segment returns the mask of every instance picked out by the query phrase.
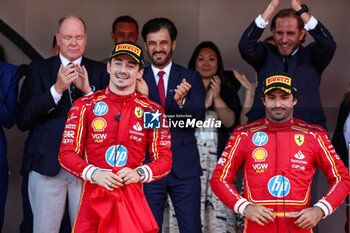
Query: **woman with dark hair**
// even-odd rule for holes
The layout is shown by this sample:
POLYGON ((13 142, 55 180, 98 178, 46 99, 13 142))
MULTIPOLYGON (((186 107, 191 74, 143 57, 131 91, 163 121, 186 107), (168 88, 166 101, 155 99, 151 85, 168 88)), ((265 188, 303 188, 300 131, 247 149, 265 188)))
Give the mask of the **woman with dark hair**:
POLYGON ((197 143, 200 154, 200 158, 203 174, 201 177, 201 215, 203 227, 202 226, 203 233, 208 232, 234 232, 237 225, 236 218, 236 214, 221 203, 212 191, 209 185, 209 181, 218 159, 221 155, 232 131, 239 124, 240 120, 241 104, 237 94, 237 90, 232 87, 233 80, 227 79, 224 75, 224 70, 222 58, 219 50, 213 42, 207 41, 199 44, 195 49, 189 63, 188 68, 198 71, 202 78, 206 91, 206 97, 205 101, 206 107, 206 120, 212 119, 220 120, 222 124, 220 128, 206 128, 202 127, 197 129, 196 133, 197 143))
MULTIPOLYGON (((202 78, 206 91, 206 98, 205 102, 207 111, 207 118, 211 117, 220 120, 223 126, 218 129, 216 154, 218 159, 219 158, 224 149, 230 133, 232 132, 233 128, 239 125, 239 118, 241 110, 241 106, 239 98, 236 91, 231 84, 233 82, 225 78, 222 58, 220 52, 214 42, 203 42, 198 45, 194 51, 189 63, 188 68, 198 71, 202 78)), ((212 129, 201 128, 198 139, 202 139, 207 134, 202 132, 209 130, 213 133, 212 129)))

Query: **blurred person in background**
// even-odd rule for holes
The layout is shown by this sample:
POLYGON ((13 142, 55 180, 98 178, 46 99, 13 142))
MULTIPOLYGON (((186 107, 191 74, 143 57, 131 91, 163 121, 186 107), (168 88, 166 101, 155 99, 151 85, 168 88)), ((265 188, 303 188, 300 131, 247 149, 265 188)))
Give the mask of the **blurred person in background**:
POLYGON ((350 88, 349 86, 348 92, 346 92, 342 101, 340 105, 336 127, 332 140, 332 143, 336 151, 340 156, 346 167, 347 166, 348 168, 348 155, 350 139, 350 88))
POLYGON ((7 196, 8 182, 8 178, 9 172, 7 158, 7 144, 5 135, 2 127, 9 129, 15 124, 16 120, 17 92, 18 94, 18 69, 16 66, 2 62, 0 62, 0 127, 0 231, 1 233, 4 221, 5 204, 7 196))

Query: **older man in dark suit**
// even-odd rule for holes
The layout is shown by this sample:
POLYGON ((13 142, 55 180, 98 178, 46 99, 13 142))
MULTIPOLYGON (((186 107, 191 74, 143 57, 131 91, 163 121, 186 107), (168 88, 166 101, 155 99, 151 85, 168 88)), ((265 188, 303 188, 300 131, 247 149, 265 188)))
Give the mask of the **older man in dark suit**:
POLYGON ((27 169, 31 170, 29 177, 29 197, 34 217, 34 232, 58 232, 65 207, 67 193, 69 204, 69 212, 72 226, 76 216, 80 197, 81 181, 70 174, 61 169, 58 160, 58 155, 67 115, 73 102, 84 95, 92 94, 95 90, 106 88, 109 80, 105 65, 83 57, 87 39, 86 28, 83 20, 75 16, 67 16, 59 19, 59 29, 56 35, 57 42, 60 47, 60 54, 45 60, 33 62, 30 66, 30 73, 25 81, 26 97, 20 101, 25 102, 26 109, 22 110, 23 114, 27 114, 33 124, 26 145, 25 152, 30 156, 27 169))
MULTIPOLYGON (((160 104, 165 108, 165 112, 168 116, 170 121, 191 119, 204 120, 205 116, 205 92, 203 83, 198 73, 187 69, 172 62, 172 55, 176 45, 176 39, 177 31, 174 25, 169 19, 163 18, 156 18, 147 22, 143 27, 142 34, 147 52, 152 64, 145 68, 143 77, 147 84, 149 89, 149 98, 154 101, 160 104)), ((171 143, 171 148, 173 155, 173 161, 172 170, 167 177, 151 184, 145 184, 145 194, 148 202, 160 228, 162 227, 164 205, 167 199, 168 192, 174 206, 181 233, 187 232, 196 233, 201 232, 200 207, 200 176, 202 173, 199 159, 199 155, 194 134, 195 128, 175 128, 170 126, 172 136, 171 143)))

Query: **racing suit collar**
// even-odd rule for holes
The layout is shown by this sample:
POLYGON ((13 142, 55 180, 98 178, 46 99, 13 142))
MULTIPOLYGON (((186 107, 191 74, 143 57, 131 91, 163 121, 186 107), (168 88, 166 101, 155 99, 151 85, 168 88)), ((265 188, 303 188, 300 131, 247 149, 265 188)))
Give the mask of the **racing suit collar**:
POLYGON ((106 92, 107 97, 111 99, 112 101, 119 102, 128 102, 134 100, 134 99, 136 96, 136 91, 131 94, 125 95, 119 95, 112 92, 108 86, 106 92))
POLYGON ((282 123, 277 123, 273 122, 266 117, 265 118, 265 123, 269 131, 273 132, 280 131, 284 131, 289 130, 294 122, 294 118, 292 117, 289 121, 282 123))

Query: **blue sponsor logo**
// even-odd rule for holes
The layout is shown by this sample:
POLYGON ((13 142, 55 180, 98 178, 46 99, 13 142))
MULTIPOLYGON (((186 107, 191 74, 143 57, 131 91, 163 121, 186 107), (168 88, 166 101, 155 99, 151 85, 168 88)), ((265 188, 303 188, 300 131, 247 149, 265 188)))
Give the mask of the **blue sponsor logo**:
POLYGON ((266 133, 262 132, 258 132, 254 134, 252 139, 253 143, 257 146, 261 146, 265 145, 268 141, 268 135, 266 133))
POLYGON ((120 167, 125 166, 125 165, 127 162, 128 153, 126 148, 123 146, 119 146, 119 144, 116 148, 116 146, 111 146, 106 152, 105 157, 106 161, 109 165, 113 167, 115 165, 116 167, 120 167))
POLYGON ((102 102, 100 102, 96 103, 96 104, 93 111, 96 116, 101 116, 105 115, 108 111, 108 105, 106 103, 102 102))
POLYGON ((154 112, 144 112, 143 117, 143 127, 146 129, 159 129, 161 126, 161 113, 158 111, 154 112))
POLYGON ((271 178, 268 183, 268 189, 270 194, 275 197, 284 197, 288 195, 290 191, 290 184, 289 180, 285 177, 280 175, 278 175, 271 178))

